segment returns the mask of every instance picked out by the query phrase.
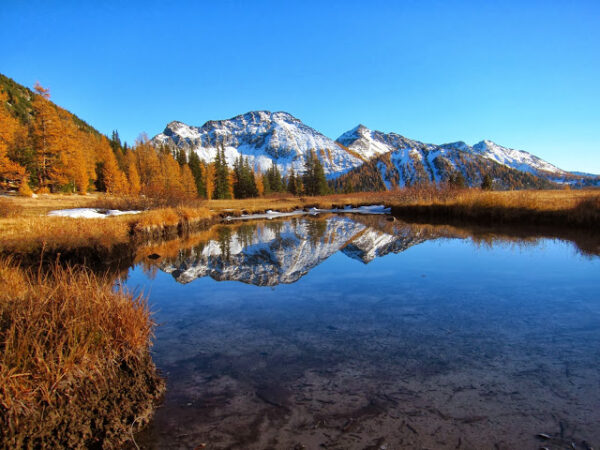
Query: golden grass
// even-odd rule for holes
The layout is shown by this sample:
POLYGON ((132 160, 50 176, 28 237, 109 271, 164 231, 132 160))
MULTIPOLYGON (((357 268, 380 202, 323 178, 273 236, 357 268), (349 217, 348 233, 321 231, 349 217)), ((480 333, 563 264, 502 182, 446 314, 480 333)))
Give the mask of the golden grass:
POLYGON ((524 191, 488 192, 477 190, 461 190, 452 195, 423 197, 414 196, 394 198, 388 203, 392 208, 392 212, 396 215, 407 217, 417 216, 441 219, 459 219, 473 222, 539 224, 565 226, 578 226, 596 228, 600 223, 600 190, 562 191, 524 191))
POLYGON ((0 263, 0 346, 0 446, 13 448, 66 447, 82 447, 98 441, 121 443, 130 430, 131 421, 140 416, 138 423, 148 419, 153 402, 163 389, 149 356, 149 347, 154 325, 144 299, 113 290, 110 282, 84 270, 56 267, 44 275, 20 269, 4 258, 0 263))
POLYGON ((64 252, 84 247, 90 249, 110 249, 117 245, 130 243, 141 237, 161 238, 190 230, 219 220, 220 216, 263 212, 270 209, 284 212, 301 208, 316 207, 328 209, 350 204, 354 206, 380 204, 392 207, 395 215, 406 217, 422 217, 443 220, 458 219, 476 222, 539 223, 592 227, 600 225, 600 190, 486 192, 476 189, 439 189, 431 188, 412 188, 389 192, 343 194, 318 197, 297 197, 281 195, 252 199, 194 201, 182 206, 153 208, 141 214, 100 219, 76 219, 45 216, 49 210, 80 207, 101 207, 115 209, 135 209, 149 206, 151 201, 144 198, 121 198, 102 195, 47 195, 36 198, 2 198, 10 217, 0 217, 0 253, 39 253, 43 249, 50 252, 64 252))
POLYGON ((139 199, 92 196, 66 196, 54 195, 35 199, 15 197, 2 199, 8 205, 7 210, 18 212, 11 213, 9 217, 0 217, 0 254, 36 254, 44 251, 49 253, 68 252, 83 248, 106 251, 118 245, 127 244, 146 234, 160 234, 167 230, 176 232, 181 229, 187 229, 210 220, 215 214, 206 208, 200 207, 192 208, 186 207, 150 209, 140 214, 109 217, 102 219, 77 219, 66 217, 47 216, 48 210, 87 207, 118 209, 128 209, 146 204, 146 198, 139 199))

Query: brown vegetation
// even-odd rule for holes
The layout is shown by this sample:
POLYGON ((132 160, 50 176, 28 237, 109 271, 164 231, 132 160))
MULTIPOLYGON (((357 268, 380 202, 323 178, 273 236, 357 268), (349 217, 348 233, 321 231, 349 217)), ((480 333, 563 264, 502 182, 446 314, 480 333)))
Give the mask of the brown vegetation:
POLYGON ((138 240, 151 237, 157 238, 170 237, 191 229, 200 227, 210 221, 214 214, 206 208, 198 205, 191 207, 171 207, 150 209, 140 214, 119 216, 102 219, 75 219, 67 217, 47 216, 47 212, 53 209, 85 207, 105 209, 136 209, 153 203, 145 198, 131 198, 76 196, 50 196, 37 199, 15 197, 2 199, 0 206, 0 212, 5 211, 5 215, 0 214, 0 254, 26 257, 30 260, 38 260, 42 252, 52 259, 60 252, 64 256, 77 256, 76 260, 110 257, 112 251, 120 255, 123 246, 130 248, 138 240))
POLYGON ((326 209, 339 207, 381 204, 391 207, 394 214, 400 217, 442 221, 458 219, 473 223, 498 224, 507 223, 563 225, 591 228, 600 224, 600 194, 599 190, 519 191, 487 192, 476 189, 457 189, 413 188, 389 192, 344 194, 316 197, 297 197, 281 194, 260 198, 202 201, 191 201, 175 207, 160 207, 161 202, 143 197, 79 196, 43 196, 37 199, 18 197, 0 199, 0 253, 19 254, 40 253, 42 249, 50 253, 67 252, 83 247, 92 251, 106 250, 144 238, 158 238, 169 237, 213 223, 226 215, 238 215, 244 213, 260 213, 270 209, 284 212, 302 208, 316 207, 326 209), (100 219, 77 219, 45 216, 50 209, 89 207, 112 209, 145 209, 145 213, 100 219))
POLYGON ((442 197, 437 196, 405 198, 391 201, 392 214, 407 218, 425 218, 441 220, 458 219, 475 223, 498 224, 540 224, 594 228, 600 223, 600 194, 599 190, 527 191, 515 191, 493 192, 474 190, 460 190, 453 195, 442 197))
POLYGON ((0 383, 0 446, 4 448, 66 448, 115 447, 149 419, 154 403, 164 389, 149 355, 149 348, 153 325, 144 298, 113 290, 110 282, 87 271, 54 267, 47 275, 20 269, 4 258, 0 263, 0 383))

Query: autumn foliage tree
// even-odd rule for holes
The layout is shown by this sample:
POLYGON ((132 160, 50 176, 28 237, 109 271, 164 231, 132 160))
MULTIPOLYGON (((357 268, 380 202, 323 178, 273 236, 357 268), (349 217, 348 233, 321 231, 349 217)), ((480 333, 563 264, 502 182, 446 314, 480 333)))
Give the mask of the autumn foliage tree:
MULTIPOLYGON (((13 161, 8 156, 8 152, 14 142, 19 126, 19 121, 8 113, 4 108, 0 107, 0 183, 20 182, 25 176, 25 168, 13 161)), ((0 102, 4 102, 8 99, 6 93, 0 91, 0 102)))

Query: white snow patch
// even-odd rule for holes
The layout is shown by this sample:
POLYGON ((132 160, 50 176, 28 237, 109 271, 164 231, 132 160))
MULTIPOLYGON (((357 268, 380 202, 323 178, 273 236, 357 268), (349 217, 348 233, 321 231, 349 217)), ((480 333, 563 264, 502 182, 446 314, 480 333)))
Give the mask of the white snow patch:
POLYGON ((132 211, 110 210, 91 208, 75 208, 73 209, 53 210, 48 213, 48 216, 52 216, 76 218, 87 218, 91 219, 98 218, 103 218, 122 215, 131 214, 138 214, 142 211, 132 211))

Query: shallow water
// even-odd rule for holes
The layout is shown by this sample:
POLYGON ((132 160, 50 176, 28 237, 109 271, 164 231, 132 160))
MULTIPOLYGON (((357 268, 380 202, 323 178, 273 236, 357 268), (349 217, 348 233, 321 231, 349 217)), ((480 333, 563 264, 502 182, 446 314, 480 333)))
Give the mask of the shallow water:
POLYGON ((298 218, 220 226, 175 248, 156 250, 155 260, 146 259, 128 273, 126 285, 147 291, 158 326, 153 352, 155 361, 167 379, 168 392, 150 427, 135 439, 144 448, 337 448, 412 448, 485 449, 597 447, 600 441, 600 258, 582 254, 572 243, 553 239, 502 240, 474 238, 454 228, 411 225, 381 217, 331 216, 324 218, 298 218))

